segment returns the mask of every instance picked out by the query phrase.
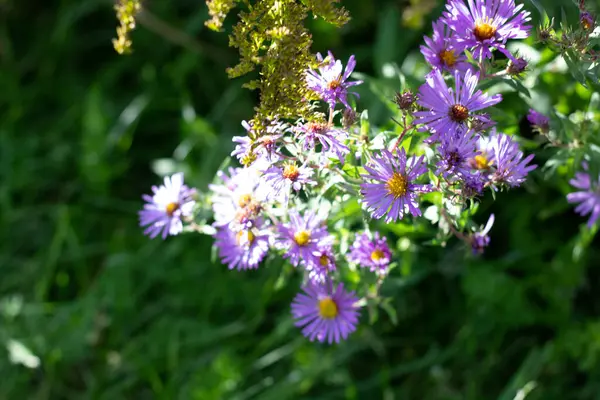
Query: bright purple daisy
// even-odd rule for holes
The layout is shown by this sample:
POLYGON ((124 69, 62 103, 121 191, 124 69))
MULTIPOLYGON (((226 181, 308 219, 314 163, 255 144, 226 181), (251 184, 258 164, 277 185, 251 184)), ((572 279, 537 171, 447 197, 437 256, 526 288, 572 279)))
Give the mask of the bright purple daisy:
MULTIPOLYGON (((348 88, 362 83, 362 81, 347 82, 347 80, 354 69, 356 64, 354 54, 350 57, 346 66, 345 71, 340 60, 335 60, 332 53, 328 51, 328 57, 324 60, 320 53, 317 54, 317 58, 320 64, 317 71, 311 70, 307 71, 306 78, 308 88, 320 95, 321 99, 328 103, 331 109, 335 108, 336 102, 341 102, 347 108, 351 108, 347 101, 348 88)), ((358 93, 350 92, 357 97, 358 93)))
POLYGON ((497 184, 504 184, 513 187, 520 186, 525 180, 528 173, 536 168, 538 165, 528 165, 532 160, 534 156, 532 154, 524 158, 517 142, 513 140, 511 136, 493 131, 490 135, 489 140, 490 152, 493 156, 490 164, 496 168, 492 176, 492 186, 495 190, 497 184))
POLYGON ((304 124, 300 125, 295 128, 296 136, 303 144, 303 149, 308 150, 313 149, 318 141, 321 145, 324 153, 335 153, 343 166, 345 157, 351 150, 345 145, 342 142, 348 138, 348 133, 344 130, 334 127, 324 122, 312 121, 304 124))
POLYGON ((327 244, 318 248, 317 250, 313 251, 310 258, 301 262, 307 271, 309 279, 318 283, 324 283, 330 275, 336 268, 335 256, 332 249, 331 245, 327 244))
POLYGON ((469 129, 463 134, 457 136, 445 135, 442 139, 438 149, 440 159, 436 165, 437 168, 436 175, 442 174, 445 178, 454 178, 463 179, 471 173, 471 166, 469 161, 476 156, 476 147, 477 139, 469 129))
POLYGON ((363 267, 369 268, 373 272, 386 273, 390 263, 392 254, 387 242, 387 237, 380 237, 379 232, 375 232, 372 239, 365 233, 357 234, 354 242, 352 245, 349 260, 363 267))
POLYGON ((383 149, 379 156, 375 156, 365 167, 369 175, 361 175, 368 181, 376 181, 361 184, 361 192, 364 202, 374 218, 378 219, 386 215, 385 222, 395 221, 404 217, 405 213, 409 212, 414 216, 420 216, 421 212, 418 207, 417 194, 430 191, 430 185, 414 183, 417 179, 427 171, 423 156, 417 159, 414 155, 408 162, 404 148, 394 156, 390 151, 383 149))
POLYGON ((226 227, 218 230, 215 236, 215 245, 217 246, 222 263, 227 264, 229 269, 237 268, 239 270, 256 269, 267 253, 269 249, 270 235, 268 231, 259 229, 256 227, 248 229, 243 229, 237 232, 226 227))
POLYGON ((569 203, 579 203, 575 209, 576 212, 583 216, 591 214, 587 224, 591 228, 596 222, 600 215, 600 176, 593 182, 588 170, 588 166, 587 163, 583 163, 583 167, 586 172, 576 172, 574 179, 570 180, 571 185, 580 190, 567 195, 567 199, 569 203))
POLYGON ((494 223, 494 214, 491 214, 484 228, 483 229, 472 234, 470 238, 471 242, 472 249, 474 254, 483 254, 484 250, 490 243, 490 238, 488 234, 492 227, 494 223))
POLYGON ((425 45, 421 45, 420 48, 425 59, 433 68, 445 71, 452 72, 456 70, 463 71, 470 68, 466 56, 462 53, 462 49, 458 47, 451 37, 451 32, 442 19, 433 23, 433 33, 431 38, 424 36, 425 45))
POLYGON ((455 135, 466 130, 468 118, 473 117, 473 113, 499 103, 502 99, 500 93, 490 97, 479 90, 475 91, 479 78, 479 74, 473 73, 469 68, 463 77, 457 70, 454 74, 455 85, 454 89, 448 87, 440 71, 435 69, 427 76, 426 83, 420 87, 418 104, 427 109, 427 111, 420 111, 415 113, 420 123, 426 125, 421 130, 430 130, 433 134, 426 140, 432 142, 438 140, 444 135, 455 135))
POLYGON ((290 222, 287 224, 278 224, 279 237, 277 243, 278 247, 285 250, 284 257, 290 260, 292 265, 297 266, 301 260, 307 260, 312 257, 312 253, 319 250, 320 246, 324 246, 331 243, 332 239, 326 228, 325 223, 311 211, 306 212, 302 218, 296 210, 289 211, 290 222))
POLYGON ((463 47, 471 49, 476 59, 491 58, 493 49, 497 49, 506 55, 510 59, 514 58, 505 47, 507 40, 512 39, 526 39, 532 26, 524 24, 530 20, 530 12, 522 10, 523 4, 517 6, 513 0, 466 0, 449 0, 446 6, 447 10, 444 14, 445 19, 450 28, 456 33, 456 42, 463 47))
POLYGON ((341 282, 335 289, 330 281, 320 285, 309 280, 303 288, 304 293, 299 293, 292 302, 292 313, 296 327, 302 327, 302 334, 311 341, 316 340, 322 342, 327 341, 330 345, 334 342, 338 343, 347 338, 349 334, 355 331, 358 322, 359 312, 357 304, 358 300, 354 292, 347 292, 341 282))
POLYGON ((549 123, 550 121, 548 117, 538 112, 533 109, 530 109, 527 116, 527 119, 532 126, 542 134, 549 132, 549 123))
POLYGON ((298 191, 306 185, 316 185, 316 181, 311 178, 314 172, 312 169, 305 166, 298 166, 294 161, 287 161, 280 165, 275 165, 266 170, 262 177, 263 183, 260 189, 269 193, 274 198, 285 204, 287 203, 291 189, 298 191))
POLYGON ((169 177, 164 177, 164 184, 158 187, 152 186, 153 195, 143 195, 143 198, 146 202, 143 209, 139 211, 140 226, 146 227, 143 233, 153 238, 162 233, 162 238, 165 239, 169 235, 176 235, 182 232, 183 228, 182 218, 191 216, 195 202, 191 197, 194 192, 194 190, 187 187, 183 182, 183 173, 177 173, 169 177))

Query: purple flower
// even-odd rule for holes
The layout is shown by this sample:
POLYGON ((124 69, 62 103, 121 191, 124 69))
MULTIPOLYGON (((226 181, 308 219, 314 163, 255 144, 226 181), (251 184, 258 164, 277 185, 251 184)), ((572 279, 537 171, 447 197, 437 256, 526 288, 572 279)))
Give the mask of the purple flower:
POLYGON ((354 242, 351 248, 351 253, 349 257, 349 260, 363 267, 369 268, 373 272, 386 273, 391 260, 392 255, 388 245, 386 237, 380 237, 379 233, 375 232, 372 240, 366 233, 361 234, 357 234, 354 242))
MULTIPOLYGON (((567 199, 569 203, 579 203, 575 209, 576 212, 583 216, 591 214, 587 224, 591 228, 595 223, 600 215, 600 176, 593 182, 589 173, 579 172, 575 174, 575 178, 569 181, 571 185, 580 190, 567 195, 567 199)), ((583 167, 585 171, 588 171, 588 167, 587 163, 583 163, 583 167)))
POLYGON ((469 129, 466 133, 455 136, 449 135, 444 135, 438 148, 440 159, 437 164, 437 175, 441 174, 446 178, 456 178, 463 179, 470 174, 471 168, 469 160, 476 156, 476 145, 477 139, 469 129))
POLYGON ((414 216, 420 216, 421 212, 418 207, 417 193, 430 191, 429 185, 417 184, 413 182, 427 171, 422 155, 418 160, 414 155, 407 163, 407 157, 403 148, 395 157, 390 151, 383 149, 379 156, 375 156, 365 167, 369 175, 362 175, 365 179, 377 181, 372 183, 361 183, 361 193, 368 209, 377 220, 387 214, 385 221, 390 222, 403 218, 405 213, 409 212, 414 216))
POLYGON ((278 199, 283 203, 287 203, 289 197, 289 193, 292 188, 297 192, 305 185, 315 185, 317 182, 310 178, 314 173, 312 169, 304 166, 297 166, 295 162, 284 162, 283 165, 275 165, 265 171, 264 175, 262 176, 263 182, 260 189, 270 194, 273 198, 278 199))
POLYGON ((267 253, 269 249, 270 236, 268 231, 259 229, 257 224, 255 228, 245 229, 235 232, 227 227, 218 229, 215 235, 215 244, 218 248, 222 264, 227 264, 229 269, 237 268, 239 270, 256 269, 267 253))
POLYGON ((491 119, 490 115, 486 113, 482 114, 476 115, 472 117, 470 126, 472 130, 479 133, 487 130, 494 126, 497 123, 491 119))
POLYGON ((492 49, 497 49, 506 55, 509 59, 513 58, 505 46, 508 39, 523 39, 527 37, 531 26, 524 24, 531 19, 528 11, 522 10, 523 4, 516 6, 514 0, 467 0, 467 4, 462 0, 449 0, 446 6, 447 10, 444 14, 445 19, 450 28, 456 33, 456 42, 464 48, 471 49, 476 59, 492 58, 492 49))
POLYGON ((483 254, 484 250, 490 243, 490 238, 488 234, 492 227, 494 223, 494 214, 491 214, 487 222, 485 227, 480 231, 474 233, 470 236, 472 249, 474 254, 483 254))
POLYGON ((500 93, 491 97, 476 88, 479 78, 478 74, 473 74, 469 68, 463 78, 457 70, 454 74, 455 89, 449 88, 439 70, 434 70, 426 77, 426 83, 420 87, 418 104, 429 110, 414 113, 419 119, 419 123, 425 124, 425 129, 429 129, 433 134, 426 140, 432 142, 440 139, 442 135, 448 134, 453 135, 459 131, 464 132, 467 120, 471 117, 473 112, 498 104, 502 99, 500 93))
MULTIPOLYGON (((318 72, 311 70, 307 71, 306 78, 308 88, 320 95, 321 99, 327 102, 333 110, 337 102, 341 102, 347 108, 351 108, 347 101, 348 88, 363 83, 360 81, 346 82, 356 65, 355 59, 353 55, 349 59, 345 71, 340 60, 335 60, 332 53, 328 51, 328 57, 324 60, 320 53, 317 54, 317 58, 321 65, 318 68, 318 72)), ((357 98, 358 94, 352 92, 357 98)))
POLYGON ((527 68, 528 64, 528 61, 521 57, 514 57, 513 59, 509 59, 509 62, 507 68, 507 72, 511 75, 515 76, 519 76, 520 74, 524 73, 527 68))
POLYGON ((257 135, 251 124, 246 121, 242 121, 242 125, 248 133, 248 136, 236 136, 232 138, 232 141, 237 144, 231 155, 236 156, 241 164, 246 165, 250 165, 257 159, 264 158, 271 163, 277 161, 280 157, 279 149, 277 142, 283 135, 279 133, 284 129, 284 125, 278 122, 274 122, 266 126, 266 132, 257 137, 255 140, 252 140, 249 135, 257 135))
POLYGON ((586 11, 585 11, 580 14, 580 23, 581 25, 585 31, 593 31, 595 26, 595 17, 590 13, 586 11))
POLYGON ((183 173, 177 173, 169 177, 164 177, 164 184, 158 187, 152 186, 153 196, 142 195, 146 203, 143 209, 139 211, 140 226, 145 227, 144 234, 148 235, 151 239, 162 233, 162 238, 165 239, 169 235, 177 235, 183 231, 182 217, 188 217, 192 215, 192 210, 195 204, 191 197, 194 191, 183 184, 183 173))
POLYGON ((486 174, 480 171, 466 175, 465 176, 462 182, 461 195, 467 198, 472 198, 477 196, 481 194, 488 180, 486 174))
POLYGON ((309 281, 303 288, 304 293, 299 293, 292 303, 292 313, 296 326, 302 327, 302 334, 311 341, 317 340, 321 342, 336 343, 346 339, 348 335, 356 330, 359 314, 357 303, 358 299, 353 292, 347 292, 341 283, 335 289, 331 282, 319 284, 309 281))
POLYGON ((341 164, 343 165, 346 154, 350 152, 349 148, 341 143, 348 138, 348 133, 342 129, 336 128, 324 122, 312 121, 295 127, 296 135, 303 144, 303 149, 308 150, 313 149, 317 141, 319 141, 324 152, 332 152, 336 154, 339 159, 341 164))
POLYGON ((333 253, 331 245, 327 244, 318 248, 317 250, 313 251, 310 258, 302 262, 308 273, 309 279, 317 283, 324 283, 330 275, 331 272, 336 270, 335 256, 333 253))
POLYGON ((490 136, 489 143, 493 157, 491 161, 493 166, 495 167, 495 171, 492 176, 492 187, 495 188, 495 184, 505 184, 511 187, 520 186, 525 180, 528 173, 536 168, 538 165, 526 165, 533 159, 534 155, 529 155, 523 159, 523 154, 519 147, 518 143, 513 140, 511 136, 493 131, 490 136))
POLYGON ((311 211, 306 212, 302 218, 296 210, 289 211, 290 222, 287 224, 278 224, 279 237, 277 243, 278 247, 285 250, 284 258, 288 258, 293 266, 298 266, 301 260, 307 260, 311 258, 313 252, 318 251, 320 246, 324 246, 331 243, 332 239, 327 230, 324 222, 320 219, 311 211))
POLYGON ((528 113, 527 118, 531 125, 541 133, 549 133, 549 118, 531 108, 528 113))
POLYGON ((420 46, 421 52, 427 61, 433 68, 445 71, 452 72, 456 70, 463 71, 470 68, 466 57, 462 52, 462 48, 458 47, 451 37, 451 32, 442 19, 433 23, 433 33, 431 38, 424 36, 425 45, 420 46))

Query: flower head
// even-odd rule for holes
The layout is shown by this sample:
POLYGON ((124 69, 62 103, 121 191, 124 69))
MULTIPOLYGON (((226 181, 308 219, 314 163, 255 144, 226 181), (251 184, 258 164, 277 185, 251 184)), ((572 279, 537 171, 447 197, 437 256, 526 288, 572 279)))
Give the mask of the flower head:
POLYGON ((348 138, 348 133, 344 130, 334 127, 324 122, 316 121, 312 121, 295 127, 296 135, 303 144, 303 148, 306 150, 314 149, 317 141, 322 145, 323 152, 328 153, 332 152, 336 154, 341 164, 344 164, 345 157, 350 151, 348 147, 342 143, 342 142, 348 138))
MULTIPOLYGON (((362 83, 362 81, 347 82, 347 80, 357 64, 353 55, 349 58, 345 71, 340 60, 335 60, 332 53, 328 51, 328 57, 324 60, 320 53, 316 55, 318 60, 321 64, 318 68, 318 72, 313 70, 307 71, 306 79, 308 88, 319 94, 321 98, 329 104, 330 108, 334 109, 337 102, 341 102, 347 108, 351 108, 347 101, 348 88, 362 83)), ((352 93, 353 94, 358 97, 358 94, 352 93)))
POLYGON ((335 256, 330 244, 325 244, 327 245, 320 246, 314 251, 312 253, 310 259, 301 261, 308 273, 309 279, 315 282, 323 283, 327 280, 331 273, 331 272, 336 270, 335 256))
POLYGON ((484 250, 490 243, 490 238, 488 234, 492 227, 494 223, 494 214, 491 214, 485 226, 482 230, 475 232, 470 236, 472 250, 474 254, 483 254, 484 250))
POLYGON ((366 233, 357 234, 354 242, 351 248, 351 253, 348 259, 351 261, 369 269, 374 272, 384 273, 387 272, 391 259, 392 254, 388 245, 386 237, 380 237, 379 233, 375 232, 372 240, 366 233))
POLYGON ((273 198, 278 199, 283 203, 287 203, 291 189, 298 191, 306 185, 315 185, 316 181, 311 178, 313 174, 313 170, 305 166, 298 166, 294 161, 285 162, 281 165, 275 165, 266 170, 262 177, 263 183, 260 190, 265 191, 270 194, 273 198))
POLYGON ((449 0, 446 6, 447 10, 443 15, 449 27, 456 33, 456 42, 464 48, 470 48, 477 59, 492 58, 492 49, 496 49, 507 55, 509 59, 512 58, 505 46, 508 39, 523 39, 528 36, 531 26, 524 24, 530 20, 530 12, 522 10, 523 4, 516 6, 514 0, 467 0, 466 5, 464 0, 449 0))
POLYGON ((580 14, 580 23, 582 27, 585 31, 593 31, 596 23, 595 18, 592 14, 586 11, 585 11, 580 14))
POLYGON ((176 235, 182 232, 183 228, 182 217, 187 217, 191 216, 193 207, 196 203, 191 197, 194 191, 183 184, 183 173, 177 173, 169 177, 164 177, 164 184, 158 187, 152 186, 153 195, 143 195, 143 198, 146 202, 143 209, 139 211, 140 226, 146 227, 144 233, 153 238, 162 233, 163 240, 169 235, 176 235))
POLYGON ((509 59, 509 61, 506 71, 511 75, 515 76, 519 76, 525 72, 528 66, 528 61, 525 59, 521 57, 516 57, 512 59, 509 59))
POLYGON ((423 156, 417 159, 414 155, 409 161, 403 148, 395 157, 390 151, 383 149, 379 156, 375 156, 365 167, 369 175, 362 175, 368 182, 361 184, 361 192, 364 202, 374 218, 378 219, 386 215, 386 222, 395 221, 404 217, 405 213, 409 212, 414 216, 420 216, 421 212, 418 207, 417 193, 430 191, 429 185, 415 184, 417 179, 427 171, 423 156))
POLYGON ((543 134, 548 133, 550 128, 549 122, 550 122, 548 117, 538 112, 533 109, 530 109, 527 116, 527 119, 532 126, 539 132, 543 134))
POLYGON ((518 143, 513 140, 511 136, 493 131, 490 136, 489 141, 490 153, 493 154, 491 165, 496 168, 491 178, 494 189, 496 184, 504 184, 511 187, 520 186, 525 180, 528 173, 536 168, 538 165, 527 165, 533 160, 533 154, 523 158, 523 153, 520 149, 518 143))
POLYGON ((433 24, 433 33, 431 38, 424 36, 425 45, 421 45, 420 48, 425 59, 433 68, 451 72, 457 70, 464 71, 470 67, 465 56, 462 52, 462 48, 453 41, 451 37, 451 31, 441 18, 433 24))
POLYGON ((480 90, 475 91, 480 77, 469 69, 463 77, 459 72, 455 71, 454 75, 455 85, 454 89, 448 87, 442 75, 439 70, 434 70, 426 77, 426 83, 420 87, 418 104, 427 109, 427 111, 420 111, 415 113, 421 123, 425 125, 423 129, 429 129, 432 133, 428 141, 432 142, 440 139, 442 135, 455 135, 466 130, 466 124, 475 111, 481 110, 499 103, 502 99, 500 94, 489 97, 480 90))
POLYGON ((347 292, 341 282, 335 289, 330 281, 320 284, 309 281, 303 289, 304 293, 299 293, 292 303, 292 313, 296 326, 301 327, 303 335, 312 341, 314 340, 331 343, 346 339, 348 335, 356 330, 359 314, 357 303, 358 299, 353 292, 347 292))
POLYGON ((566 195, 569 203, 579 203, 575 209, 576 212, 583 216, 591 214, 587 223, 588 227, 592 227, 595 223, 600 215, 600 176, 596 179, 594 181, 588 171, 588 167, 587 163, 583 163, 584 172, 576 172, 574 179, 570 180, 570 184, 574 187, 581 190, 566 195))
POLYGON ((476 156, 476 145, 477 139, 470 130, 465 133, 454 136, 448 135, 443 137, 438 148, 440 159, 436 165, 438 168, 436 172, 437 175, 441 174, 446 178, 456 178, 463 179, 470 174, 471 168, 469 160, 476 156))
POLYGON ((223 264, 227 264, 229 269, 237 268, 239 270, 255 269, 264 258, 269 250, 270 234, 267 230, 262 229, 262 221, 253 227, 242 229, 236 232, 228 227, 219 228, 215 236, 216 240, 214 244, 218 247, 219 255, 223 264))
POLYGON ((245 136, 236 136, 232 138, 232 141, 237 144, 231 155, 237 157, 241 164, 248 166, 258 159, 265 158, 269 163, 276 162, 280 157, 278 142, 282 135, 280 132, 284 129, 284 125, 275 121, 268 125, 263 133, 259 135, 254 129, 252 125, 246 121, 242 121, 242 125, 249 135, 245 136), (251 136, 255 137, 253 140, 251 136))
POLYGON ((327 230, 322 220, 313 213, 308 210, 303 217, 295 210, 289 211, 290 222, 287 224, 278 224, 279 237, 277 241, 278 247, 285 250, 284 257, 289 259, 293 266, 298 266, 301 260, 309 260, 312 256, 313 252, 318 251, 320 247, 331 243, 332 239, 327 230))

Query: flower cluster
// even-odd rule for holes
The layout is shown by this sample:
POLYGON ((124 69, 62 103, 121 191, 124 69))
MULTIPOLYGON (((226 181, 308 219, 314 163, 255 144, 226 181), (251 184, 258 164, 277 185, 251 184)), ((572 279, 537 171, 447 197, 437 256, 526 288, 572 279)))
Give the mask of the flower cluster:
MULTIPOLYGON (((529 13, 511 0, 449 0, 441 18, 433 24, 433 36, 425 38, 420 51, 432 69, 418 91, 405 90, 394 98, 399 110, 397 131, 378 132, 364 124, 366 113, 361 114, 361 127, 356 126, 358 113, 354 105, 360 98, 354 90, 362 82, 351 77, 357 61, 352 55, 345 66, 329 51, 326 57, 317 54, 318 66, 305 70, 305 84, 312 94, 303 100, 311 113, 294 120, 286 116, 278 116, 258 125, 256 120, 241 123, 247 134, 234 137, 235 148, 231 154, 242 165, 218 172, 208 198, 214 221, 202 232, 212 232, 221 262, 233 270, 250 270, 260 268, 268 257, 281 257, 303 276, 302 290, 292 302, 292 318, 308 339, 331 343, 341 341, 357 329, 361 306, 377 307, 382 301, 379 289, 394 268, 400 251, 388 240, 386 224, 425 222, 424 202, 436 210, 440 243, 446 243, 453 235, 464 242, 475 254, 481 254, 491 241, 489 235, 495 218, 491 214, 485 227, 477 229, 467 214, 470 205, 486 190, 494 192, 520 186, 536 166, 531 164, 533 155, 525 156, 516 137, 502 132, 492 117, 494 107, 502 101, 502 96, 483 91, 480 83, 505 74, 511 78, 525 70, 524 60, 510 53, 506 46, 508 40, 526 38, 529 32, 529 13), (508 59, 507 66, 494 72, 496 50, 508 59)), ((198 207, 194 191, 183 184, 183 175, 176 174, 144 199, 148 203, 140 214, 141 223, 151 237, 180 234, 183 223, 189 223, 191 229, 197 228, 194 210, 198 207)), ((592 219, 598 218, 598 198, 589 182, 580 177, 575 185, 584 191, 572 199, 582 202, 581 213, 592 212, 592 219)), ((542 115, 532 112, 528 119, 542 131, 549 125, 542 115)))

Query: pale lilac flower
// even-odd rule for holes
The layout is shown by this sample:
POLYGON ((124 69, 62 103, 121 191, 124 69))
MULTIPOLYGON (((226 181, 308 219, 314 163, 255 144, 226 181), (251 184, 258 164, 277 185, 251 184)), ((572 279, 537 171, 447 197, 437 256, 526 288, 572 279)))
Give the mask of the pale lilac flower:
POLYGON ((321 284, 308 281, 303 288, 304 293, 299 293, 295 298, 291 307, 295 325, 302 328, 302 334, 311 341, 327 342, 331 344, 347 338, 349 334, 356 330, 359 314, 357 302, 359 300, 355 293, 346 291, 341 283, 334 288, 330 281, 321 284))
POLYGON ((367 233, 357 234, 355 240, 352 245, 349 260, 363 267, 368 268, 373 272, 377 272, 381 274, 386 273, 391 261, 392 254, 387 242, 387 237, 380 237, 379 232, 375 232, 372 239, 371 239, 367 233))
POLYGON ((522 9, 524 4, 516 5, 514 0, 466 0, 449 0, 446 6, 447 10, 444 14, 445 21, 456 34, 455 39, 459 45, 472 51, 476 59, 491 58, 493 49, 497 49, 506 55, 510 59, 514 58, 505 47, 508 39, 526 39, 532 26, 524 24, 530 20, 530 13, 522 9))
POLYGON ((163 240, 169 235, 177 235, 183 231, 182 217, 191 217, 195 202, 191 197, 194 191, 186 186, 183 182, 183 173, 177 173, 169 177, 164 177, 164 184, 158 187, 152 186, 153 195, 142 195, 146 203, 143 209, 139 211, 140 226, 145 227, 144 233, 153 238, 162 233, 163 240))
POLYGON ((587 224, 587 226, 591 228, 596 222, 600 215, 600 175, 597 179, 593 180, 588 171, 588 167, 587 163, 583 163, 583 167, 586 172, 576 172, 574 179, 570 180, 570 184, 574 187, 581 190, 567 195, 567 199, 569 203, 579 203, 575 209, 576 212, 583 216, 591 214, 587 224))
POLYGON ((520 186, 525 180, 528 173, 536 168, 538 165, 528 165, 532 160, 534 156, 532 154, 524 158, 517 142, 513 140, 511 136, 493 131, 490 135, 489 139, 492 155, 493 153, 492 164, 495 168, 492 178, 492 186, 495 190, 497 184, 505 184, 511 187, 520 186))
POLYGON ((476 156, 476 147, 477 139, 469 129, 463 134, 455 136, 445 135, 442 139, 438 149, 440 159, 436 165, 437 167, 436 176, 441 174, 446 178, 454 178, 463 179, 471 174, 471 166, 469 161, 476 156))
POLYGON ((386 215, 385 221, 389 223, 403 218, 406 213, 410 213, 414 216, 420 216, 421 212, 418 207, 418 201, 417 194, 430 191, 430 185, 414 183, 417 179, 427 171, 423 156, 417 159, 414 155, 409 161, 403 148, 396 156, 384 148, 379 156, 375 155, 365 168, 369 174, 361 176, 368 182, 361 184, 361 193, 365 204, 373 217, 378 219, 386 215))
MULTIPOLYGON (((306 78, 308 88, 320 95, 321 99, 328 103, 331 109, 335 108, 336 102, 340 102, 347 108, 351 108, 347 100, 348 88, 361 84, 363 81, 357 81, 347 82, 347 80, 354 69, 356 64, 354 54, 350 57, 346 66, 345 71, 340 60, 335 60, 332 53, 328 51, 328 57, 324 60, 320 53, 317 54, 317 58, 320 63, 317 71, 311 70, 307 71, 306 78)), ((352 94, 358 97, 357 93, 352 92, 352 94)))
POLYGON ((420 87, 418 104, 428 110, 414 113, 419 118, 418 122, 426 126, 421 130, 430 130, 433 134, 426 140, 432 142, 438 140, 444 135, 456 135, 465 131, 467 127, 466 123, 473 113, 499 103, 502 99, 501 95, 497 94, 491 97, 476 88, 479 78, 477 74, 468 69, 463 77, 457 70, 454 74, 455 88, 449 88, 439 70, 434 70, 426 77, 426 83, 420 87))
POLYGON ((467 58, 463 53, 461 47, 457 46, 456 42, 452 39, 452 32, 441 18, 433 24, 433 33, 431 38, 424 36, 425 45, 420 46, 421 52, 427 61, 433 68, 445 71, 452 72, 456 70, 465 71, 470 68, 467 58))
POLYGON ((291 265, 298 266, 301 260, 307 260, 311 258, 313 252, 319 250, 320 246, 324 246, 332 242, 332 238, 326 228, 325 223, 311 211, 307 211, 303 217, 295 210, 290 210, 289 215, 290 221, 286 224, 279 224, 278 227, 279 236, 276 243, 278 247, 285 250, 284 257, 290 260, 291 265))
POLYGON ((310 258, 302 261, 302 264, 308 273, 309 279, 317 283, 324 283, 328 278, 332 272, 336 270, 335 256, 333 252, 331 244, 327 244, 317 248, 317 250, 313 251, 310 258))
POLYGON ((260 190, 268 192, 272 198, 276 199, 285 204, 288 202, 289 194, 291 190, 298 191, 302 189, 305 185, 316 185, 317 182, 311 178, 315 172, 312 169, 305 166, 298 166, 294 161, 289 162, 285 162, 281 165, 275 165, 266 170, 262 178, 263 181, 260 190))
POLYGON ((215 235, 215 245, 217 246, 222 263, 227 264, 229 269, 237 268, 239 270, 254 269, 258 268, 259 263, 263 260, 269 250, 270 234, 267 230, 261 229, 262 221, 259 221, 254 228, 243 229, 236 232, 226 227, 218 229, 215 235))
POLYGON ((487 222, 485 227, 481 230, 474 233, 470 236, 471 242, 472 250, 474 254, 483 254, 484 250, 490 243, 490 238, 488 234, 492 227, 494 223, 494 214, 491 214, 487 222))
POLYGON ((343 166, 345 157, 350 151, 348 147, 341 143, 349 137, 348 132, 330 125, 324 122, 313 121, 299 125, 295 128, 296 136, 301 142, 305 150, 310 150, 314 148, 317 142, 321 143, 323 153, 335 153, 343 166))

